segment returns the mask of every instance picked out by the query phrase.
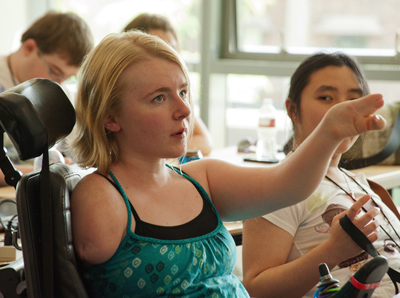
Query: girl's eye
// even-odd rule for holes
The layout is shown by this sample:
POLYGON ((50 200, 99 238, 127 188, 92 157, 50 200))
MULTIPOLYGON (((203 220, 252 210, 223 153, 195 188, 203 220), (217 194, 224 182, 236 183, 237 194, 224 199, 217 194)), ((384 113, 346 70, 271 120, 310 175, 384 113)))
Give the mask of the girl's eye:
POLYGON ((318 97, 318 98, 325 101, 328 100, 332 100, 332 97, 328 96, 322 96, 318 97))
POLYGON ((186 98, 187 95, 187 91, 184 90, 180 92, 180 96, 183 98, 186 98))
POLYGON ((164 101, 164 97, 161 95, 158 96, 153 99, 154 102, 159 103, 163 102, 164 101))

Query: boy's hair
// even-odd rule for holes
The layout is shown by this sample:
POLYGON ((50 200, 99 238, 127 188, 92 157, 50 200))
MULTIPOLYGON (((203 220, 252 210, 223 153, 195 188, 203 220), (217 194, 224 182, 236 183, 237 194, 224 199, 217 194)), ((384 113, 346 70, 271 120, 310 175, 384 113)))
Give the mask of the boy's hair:
POLYGON ((93 47, 94 45, 94 39, 90 29, 87 23, 75 13, 61 13, 50 11, 33 23, 23 34, 21 38, 21 43, 24 43, 27 39, 34 39, 38 47, 43 54, 58 54, 67 60, 67 64, 79 67, 81 64, 84 58, 93 47))
MULTIPOLYGON (((113 133, 105 129, 105 121, 111 115, 119 115, 121 96, 125 93, 129 86, 123 79, 121 75, 125 69, 143 61, 147 61, 153 58, 163 59, 177 64, 184 74, 188 83, 188 102, 193 107, 190 91, 190 79, 184 61, 168 44, 154 36, 138 31, 131 31, 124 33, 107 35, 89 54, 85 60, 78 75, 79 80, 76 104, 77 125, 76 136, 71 145, 73 149, 72 153, 77 163, 84 168, 95 167, 102 173, 107 173, 112 162, 119 161, 118 147, 113 133)), ((190 118, 190 129, 193 125, 192 116, 190 118)))
POLYGON ((170 19, 158 14, 142 13, 137 16, 128 24, 127 24, 123 30, 123 32, 134 30, 139 30, 147 33, 151 30, 161 30, 165 32, 170 32, 174 37, 178 44, 177 48, 178 52, 180 48, 176 31, 169 20, 170 19))

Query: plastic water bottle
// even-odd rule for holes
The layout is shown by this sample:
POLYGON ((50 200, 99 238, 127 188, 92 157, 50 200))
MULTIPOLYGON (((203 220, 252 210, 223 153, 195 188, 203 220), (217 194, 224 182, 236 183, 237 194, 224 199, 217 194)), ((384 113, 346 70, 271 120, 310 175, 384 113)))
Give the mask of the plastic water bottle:
POLYGON ((276 116, 277 112, 273 104, 272 99, 268 98, 263 99, 262 105, 259 111, 259 121, 257 131, 258 138, 257 145, 257 150, 256 154, 258 159, 265 158, 272 159, 276 159, 276 137, 277 133, 276 124, 276 116))

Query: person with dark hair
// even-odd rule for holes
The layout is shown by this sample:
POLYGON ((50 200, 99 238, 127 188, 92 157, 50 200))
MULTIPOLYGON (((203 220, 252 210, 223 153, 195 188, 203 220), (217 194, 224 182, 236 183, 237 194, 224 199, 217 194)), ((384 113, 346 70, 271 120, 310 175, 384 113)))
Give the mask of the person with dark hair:
MULTIPOLYGON (((176 31, 167 17, 157 14, 141 13, 125 26, 123 32, 134 30, 139 30, 146 33, 157 36, 162 39, 179 53, 180 50, 180 45, 178 41, 178 37, 176 31)), ((191 138, 188 142, 188 150, 201 150, 202 155, 207 155, 211 152, 213 143, 211 135, 207 127, 204 123, 201 118, 195 115, 193 134, 191 138)))
MULTIPOLYGON (((221 222, 252 218, 296 203, 308 197, 319 184, 337 147, 344 141, 366 131, 384 128, 385 121, 373 113, 383 105, 382 95, 376 94, 338 105, 329 111, 319 126, 293 155, 289 160, 277 166, 260 168, 238 166, 209 158, 188 162, 177 168, 167 162, 185 155, 193 123, 191 112, 193 107, 188 71, 180 55, 165 42, 154 36, 136 30, 124 33, 107 35, 90 53, 81 67, 76 101, 77 133, 72 145, 78 165, 85 168, 97 168, 96 172, 87 175, 80 180, 73 191, 71 201, 71 214, 74 248, 82 269, 82 278, 91 297, 249 297, 244 287, 232 272, 236 259, 235 241, 221 222)), ((356 227, 370 229, 374 226, 355 220, 356 227)), ((356 205, 349 214, 352 221, 361 205, 356 205)))
MULTIPOLYGON (((244 221, 243 238, 243 283, 251 295, 257 297, 314 297, 319 278, 318 265, 323 262, 328 265, 334 278, 339 280, 341 285, 368 260, 368 256, 343 230, 338 221, 345 213, 350 214, 355 205, 365 204, 366 194, 371 197, 354 221, 371 221, 371 227, 360 229, 374 244, 378 251, 389 259, 389 265, 395 269, 400 269, 400 239, 397 233, 400 229, 400 223, 395 215, 370 188, 364 174, 355 174, 338 167, 342 153, 346 152, 356 140, 356 136, 345 140, 337 147, 331 159, 324 178, 314 193, 305 200, 292 206, 270 213, 258 218, 244 221), (375 215, 379 220, 373 221, 375 215)), ((346 54, 337 52, 335 53, 317 53, 304 60, 291 77, 289 94, 286 103, 287 112, 293 124, 294 134, 291 151, 284 163, 288 162, 304 144, 318 126, 326 113, 338 106, 368 95, 370 91, 366 80, 355 60, 346 54)), ((395 295, 395 289, 389 277, 385 275, 379 288, 375 290, 373 297, 391 297, 395 295)))
MULTIPOLYGON (((6 56, 0 57, 0 93, 28 80, 36 78, 41 78, 50 79, 60 84, 71 76, 76 75, 84 58, 94 46, 94 38, 88 25, 84 20, 74 13, 61 13, 53 11, 49 11, 44 15, 33 23, 22 35, 21 40, 21 44, 18 50, 6 56)), ((25 162, 20 161, 16 150, 9 139, 5 137, 5 145, 7 149, 7 155, 20 171, 24 174, 30 172, 34 169, 33 162, 29 161, 25 162)), ((0 185, 5 186, 4 176, 0 172, 0 185)))

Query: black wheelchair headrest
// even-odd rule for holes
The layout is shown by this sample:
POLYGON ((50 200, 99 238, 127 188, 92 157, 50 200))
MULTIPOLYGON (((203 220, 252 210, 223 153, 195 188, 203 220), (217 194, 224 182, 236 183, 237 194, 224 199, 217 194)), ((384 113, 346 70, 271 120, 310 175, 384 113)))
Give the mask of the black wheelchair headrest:
POLYGON ((27 160, 39 156, 46 150, 52 147, 60 140, 68 135, 72 130, 75 124, 75 113, 74 108, 69 99, 60 85, 52 80, 44 79, 32 79, 7 90, 0 94, 0 123, 1 127, 7 134, 13 143, 18 153, 21 160, 27 160))

